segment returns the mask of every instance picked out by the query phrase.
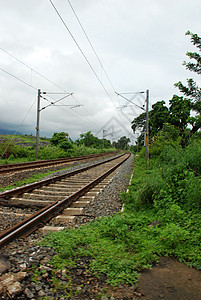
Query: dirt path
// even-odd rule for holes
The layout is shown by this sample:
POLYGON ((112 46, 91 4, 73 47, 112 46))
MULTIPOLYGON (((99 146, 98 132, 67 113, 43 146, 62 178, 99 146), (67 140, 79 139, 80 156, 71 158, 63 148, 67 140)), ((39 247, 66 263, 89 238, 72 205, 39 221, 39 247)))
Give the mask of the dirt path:
POLYGON ((141 299, 152 300, 158 299, 173 300, 201 300, 201 271, 191 268, 190 268, 183 263, 181 263, 174 259, 168 258, 160 258, 159 263, 151 270, 147 270, 142 273, 139 283, 139 287, 137 289, 142 295, 141 299))

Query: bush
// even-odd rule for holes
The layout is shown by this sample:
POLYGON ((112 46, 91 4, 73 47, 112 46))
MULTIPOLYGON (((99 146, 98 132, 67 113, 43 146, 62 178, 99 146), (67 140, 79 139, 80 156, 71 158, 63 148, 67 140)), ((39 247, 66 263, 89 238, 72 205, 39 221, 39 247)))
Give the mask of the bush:
POLYGON ((18 158, 22 158, 22 157, 26 158, 29 157, 31 149, 32 148, 28 147, 19 146, 17 147, 16 156, 18 158))
POLYGON ((5 159, 9 158, 10 155, 13 155, 13 157, 16 157, 17 148, 15 144, 12 142, 3 140, 0 144, 0 156, 5 159))
POLYGON ((141 167, 136 166, 138 167, 135 167, 134 176, 132 180, 132 184, 129 191, 129 194, 124 193, 123 196, 123 200, 126 205, 127 209, 132 211, 138 209, 136 210, 143 208, 141 207, 153 205, 154 198, 153 197, 154 195, 159 193, 164 183, 159 169, 156 169, 143 171, 142 172, 141 167))
POLYGON ((193 142, 186 147, 185 152, 185 157, 186 163, 188 166, 188 167, 194 171, 196 176, 201 175, 201 141, 199 140, 194 140, 193 142))

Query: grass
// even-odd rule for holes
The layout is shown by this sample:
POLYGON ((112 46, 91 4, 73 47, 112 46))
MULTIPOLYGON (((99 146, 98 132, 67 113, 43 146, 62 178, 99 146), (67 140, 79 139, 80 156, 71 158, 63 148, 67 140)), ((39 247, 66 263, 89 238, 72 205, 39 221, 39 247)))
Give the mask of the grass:
MULTIPOLYGON (((13 140, 10 144, 5 140, 0 143, 0 164, 7 164, 12 163, 32 161, 36 160, 35 155, 36 157, 36 153, 35 144, 30 147, 31 142, 30 138, 34 138, 29 136, 22 136, 23 140, 19 139, 18 141, 13 140), (26 146, 19 145, 23 143, 29 144, 26 146)), ((38 156, 39 160, 53 159, 78 156, 93 154, 104 153, 112 152, 116 150, 115 148, 109 148, 105 149, 92 147, 87 147, 83 145, 72 144, 72 148, 64 150, 59 145, 55 146, 50 144, 43 146, 39 147, 38 156)), ((41 142, 43 140, 47 143, 47 139, 41 138, 41 142)))
POLYGON ((160 256, 173 256, 186 263, 191 266, 201 269, 201 251, 200 247, 201 233, 199 229, 201 224, 201 219, 200 214, 192 214, 192 212, 184 215, 182 222, 178 221, 174 222, 167 218, 159 221, 159 225, 152 226, 157 217, 156 213, 154 209, 150 210, 143 210, 135 212, 135 217, 132 213, 117 214, 111 217, 105 217, 98 220, 87 225, 83 225, 77 229, 69 229, 56 233, 50 234, 43 239, 43 245, 47 245, 54 248, 58 252, 57 259, 61 261, 63 266, 68 266, 68 260, 75 262, 81 257, 91 257, 90 270, 98 277, 103 274, 107 276, 107 282, 114 286, 118 286, 121 283, 133 284, 137 282, 139 278, 139 272, 146 268, 151 268, 152 264, 158 260, 160 256))
MULTIPOLYGON (((5 190, 9 190, 25 185, 30 184, 43 179, 43 178, 47 176, 55 173, 59 171, 48 171, 50 172, 41 173, 37 174, 35 174, 32 176, 28 178, 21 181, 17 181, 10 185, 4 187, 0 187, 0 192, 7 191, 5 190)), ((60 171, 69 169, 71 167, 68 167, 66 168, 58 170, 60 171)))
POLYGON ((178 157, 176 158, 174 149, 168 148, 170 150, 165 149, 168 161, 162 159, 164 154, 150 161, 151 168, 147 170, 146 165, 140 156, 135 163, 136 165, 131 187, 129 193, 125 193, 121 196, 125 204, 125 211, 123 214, 119 213, 109 217, 100 218, 87 225, 83 225, 76 229, 69 229, 56 233, 50 234, 44 237, 42 244, 52 247, 58 252, 52 263, 55 268, 58 268, 54 261, 59 261, 61 265, 66 267, 70 271, 72 267, 70 263, 76 264, 80 257, 90 257, 90 271, 98 277, 104 274, 107 278, 107 282, 113 286, 117 286, 121 283, 134 284, 138 281, 140 275, 140 271, 146 268, 151 268, 154 262, 158 261, 160 256, 169 256, 177 258, 179 261, 184 262, 189 266, 201 269, 201 250, 200 246, 201 234, 201 224, 200 203, 201 199, 200 188, 199 161, 197 161, 201 149, 197 148, 197 156, 193 159, 190 153, 190 146, 185 149, 178 151, 178 157))
MULTIPOLYGON (((6 134, 4 135, 0 134, 0 138, 6 139, 8 140, 12 140, 14 139, 16 143, 22 143, 20 142, 27 143, 36 143, 36 137, 31 135, 14 135, 6 134)), ((47 139, 42 137, 40 138, 40 142, 44 141, 44 140, 48 141, 51 139, 47 139)))

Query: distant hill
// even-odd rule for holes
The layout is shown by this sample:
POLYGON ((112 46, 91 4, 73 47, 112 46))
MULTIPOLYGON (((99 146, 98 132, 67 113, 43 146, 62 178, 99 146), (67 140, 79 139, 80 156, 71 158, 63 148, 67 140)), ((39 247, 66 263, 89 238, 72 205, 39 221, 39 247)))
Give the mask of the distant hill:
MULTIPOLYGON (((17 135, 5 133, 3 134, 0 133, 0 143, 4 140, 12 140, 13 143, 19 146, 28 146, 26 147, 34 146, 36 143, 36 137, 31 135, 26 135, 28 134, 23 135, 17 134, 17 135)), ((50 139, 46 138, 40 137, 39 143, 41 147, 42 146, 49 145, 50 143, 50 139)))
MULTIPOLYGON (((13 130, 11 130, 0 128, 0 134, 4 134, 2 135, 7 134, 12 134, 10 135, 15 134, 15 131, 13 130)), ((17 133, 17 134, 22 135, 21 133, 17 133)))

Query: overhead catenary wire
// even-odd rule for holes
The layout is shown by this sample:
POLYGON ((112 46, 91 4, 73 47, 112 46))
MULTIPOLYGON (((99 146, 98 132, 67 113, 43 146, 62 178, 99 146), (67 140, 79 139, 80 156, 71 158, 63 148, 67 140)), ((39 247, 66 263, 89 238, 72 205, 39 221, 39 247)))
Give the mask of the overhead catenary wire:
MULTIPOLYGON (((0 67, 0 70, 11 76, 24 84, 32 88, 37 91, 38 89, 30 84, 26 82, 18 77, 14 75, 0 67)), ((47 98, 42 96, 42 98, 50 103, 51 104, 47 106, 54 105, 51 100, 47 99, 47 98)), ((48 94, 63 94, 65 93, 59 93, 51 92, 49 93, 48 91, 48 94)), ((48 95, 48 97, 52 99, 52 100, 56 100, 57 101, 56 99, 51 96, 48 95)), ((80 104, 77 106, 75 107, 81 106, 81 104, 80 104)), ((71 107, 73 106, 75 105, 71 105, 71 107)), ((62 105, 66 106, 65 104, 62 105)), ((41 76, 45 77, 42 75, 41 75, 41 76)), ((16 59, 18 60, 17 57, 16 59)), ((23 61, 22 63, 24 64, 23 61)), ((47 93, 45 93, 46 94, 47 96, 47 93)), ((71 94, 72 96, 72 93, 71 94)))
POLYGON ((70 1, 71 0, 67 0, 77 20, 85 36, 93 51, 97 59, 100 64, 100 65, 106 76, 113 90, 114 91, 115 91, 114 87, 104 67, 95 49, 90 40, 88 35, 87 35, 86 31, 81 23, 81 22, 72 5, 70 1))
MULTIPOLYGON (((114 93, 115 91, 115 89, 102 63, 89 37, 86 32, 86 31, 83 26, 71 3, 70 0, 67 0, 77 20, 86 38, 94 53, 99 63, 107 78, 113 90, 114 93)), ((119 111, 118 111, 117 111, 119 115, 123 122, 122 115, 119 111)), ((115 104, 115 108, 117 109, 117 107, 115 104)))
MULTIPOLYGON (((64 89, 60 87, 56 84, 43 75, 32 68, 26 64, 16 57, 5 50, 1 48, 0 49, 18 61, 31 70, 31 75, 33 71, 45 79, 59 88, 65 91, 64 89)), ((0 68, 2 71, 8 74, 14 78, 20 81, 24 84, 25 84, 30 87, 34 89, 35 90, 39 90, 30 83, 28 83, 20 78, 12 74, 7 71, 0 68)), ((46 99, 45 100, 49 101, 50 105, 53 105, 51 100, 46 99)), ((105 88, 107 95, 108 93, 109 98, 111 99, 110 95, 109 95, 107 90, 105 88)), ((103 66, 100 60, 100 64, 102 68, 103 66)), ((94 120, 96 122, 98 122, 98 120, 95 120, 95 117, 94 120)), ((79 115, 81 115, 77 113, 78 112, 74 112, 76 113, 79 115)), ((89 113, 85 108, 84 109, 89 113)), ((100 82, 101 84, 102 86, 102 82, 100 82)), ((74 106, 70 106, 71 108, 74 106)), ((92 115, 89 117, 93 117, 92 115)), ((56 100, 53 98, 52 98, 52 99, 56 100)), ((51 98, 50 95, 49 97, 51 98)), ((112 99, 111 101, 113 102, 112 99)), ((116 106, 114 103, 113 104, 116 106)), ((52 94, 54 94, 53 92, 52 94)), ((56 106, 55 104, 54 106, 56 106)), ((91 119, 90 121, 92 121, 91 119)))
MULTIPOLYGON (((0 71, 1 70, 9 75, 23 83, 28 86, 34 89, 34 90, 38 90, 37 88, 31 85, 18 77, 5 70, 0 67, 0 71)), ((46 98, 47 97, 42 97, 42 98, 50 103, 51 104, 47 106, 53 105, 53 102, 46 98)), ((60 101, 58 100, 57 100, 54 98, 50 96, 48 96, 52 99, 57 101, 55 102, 60 101)), ((61 99, 60 100, 62 100, 64 98, 66 98, 66 96, 61 99)), ((72 94, 73 93, 69 94, 72 95, 72 94)), ((59 94, 61 94, 60 92, 59 94)), ((81 106, 80 104, 79 106, 81 106)))
MULTIPOLYGON (((92 120, 88 120, 90 119, 85 116, 87 115, 83 116, 79 113, 77 111, 73 110, 74 107, 81 107, 82 105, 78 104, 80 105, 73 105, 73 104, 67 107, 70 109, 72 109, 72 111, 74 114, 80 116, 84 121, 89 123, 91 124, 95 124, 95 122, 97 123, 96 126, 98 123, 98 121, 86 110, 84 106, 83 107, 84 110, 88 112, 90 117, 94 118, 94 119, 93 123, 92 120)), ((42 94, 41 97, 41 98, 47 101, 55 107, 63 112, 68 113, 66 109, 65 111, 65 108, 62 108, 59 106, 52 104, 52 101, 46 98, 49 97, 52 99, 52 97, 50 97, 47 93, 45 98, 42 94)), ((73 93, 71 96, 73 99, 79 103, 75 97, 73 93)), ((61 101, 63 107, 68 106, 66 105, 62 102, 61 101)))
POLYGON ((119 93, 115 92, 117 95, 123 98, 134 105, 141 109, 145 111, 146 110, 142 107, 136 104, 127 98, 123 96, 119 93))
MULTIPOLYGON (((77 20, 86 38, 94 53, 99 63, 107 78, 113 90, 114 93, 115 91, 115 89, 105 69, 95 49, 90 40, 88 35, 87 35, 86 31, 81 23, 81 22, 72 5, 70 1, 71 0, 67 0, 77 20)), ((123 121, 122 117, 122 113, 118 111, 117 111, 122 121, 123 121)), ((115 104, 115 108, 117 109, 117 107, 115 104)))
MULTIPOLYGON (((46 96, 46 97, 41 96, 44 100, 49 102, 50 104, 47 106, 52 106, 56 107, 66 113, 69 113, 64 109, 62 109, 59 107, 54 103, 53 104, 52 99, 57 102, 58 100, 49 95, 64 94, 66 94, 66 91, 65 93, 49 92, 44 92, 46 96), (51 99, 50 101, 47 97, 49 97, 51 99)), ((37 91, 39 89, 28 83, 26 82, 17 76, 12 74, 9 72, 0 67, 0 70, 16 79, 22 83, 28 86, 37 91)), ((59 87, 58 85, 54 83, 44 76, 38 72, 34 70, 16 57, 9 53, 5 50, 1 48, 0 49, 5 52, 9 55, 14 58, 18 61, 24 65, 28 68, 29 68, 36 73, 37 73, 42 77, 49 81, 51 83, 58 87, 59 87)), ((86 120, 86 116, 84 117, 80 114, 78 112, 74 111, 73 112, 78 115, 85 121, 89 122, 90 124, 95 123, 101 125, 86 109, 86 108, 83 107, 90 117, 94 118, 94 121, 87 119, 89 120, 86 120)), ((77 107, 81 107, 82 106, 78 101, 73 95, 73 93, 69 94, 78 102, 78 105, 67 105, 62 103, 62 106, 70 107, 68 108, 70 109, 77 107)), ((23 121, 19 126, 14 135, 15 136, 23 123, 27 116, 28 115, 26 115, 23 121)), ((32 108, 36 100, 35 100, 31 107, 32 108)), ((63 91, 65 91, 65 90, 60 87, 63 91)), ((43 109, 42 107, 41 111, 43 109)), ((6 147, 6 149, 5 152, 7 149, 6 147)))
MULTIPOLYGON (((94 119, 96 123, 102 126, 102 124, 94 118, 94 116, 90 114, 88 110, 87 111, 86 107, 83 106, 83 108, 89 115, 91 117, 94 119)), ((72 94, 72 98, 76 99, 74 100, 77 101, 76 97, 73 95, 72 94)))
POLYGON ((65 92, 67 91, 61 87, 57 84, 52 81, 45 76, 43 75, 39 72, 35 70, 26 64, 18 58, 12 54, 0 47, 0 50, 4 51, 5 53, 13 58, 25 66, 31 70, 31 75, 33 71, 34 72, 40 76, 45 79, 52 84, 58 88, 64 91, 65 92))
POLYGON ((40 111, 43 110, 48 107, 54 105, 55 107, 55 103, 56 103, 72 95, 72 93, 67 95, 66 95, 63 97, 59 99, 54 101, 55 102, 52 102, 48 105, 47 105, 44 107, 40 109, 40 111))
POLYGON ((30 107, 21 123, 20 123, 13 136, 10 140, 2 155, 2 157, 3 157, 7 150, 9 146, 12 142, 14 138, 18 132, 25 120, 31 110, 33 106, 36 102, 36 98, 30 107))
POLYGON ((56 7, 52 1, 53 0, 49 0, 49 1, 54 9, 56 13, 60 19, 66 29, 75 43, 82 55, 91 69, 98 81, 104 90, 115 107, 116 109, 116 106, 112 99, 107 90, 100 79, 90 62, 86 56, 82 49, 73 35, 68 27, 66 23, 59 12, 56 7))
POLYGON ((0 70, 11 76, 16 79, 30 87, 36 90, 37 90, 37 88, 31 85, 18 77, 5 70, 0 67, 0 70))

